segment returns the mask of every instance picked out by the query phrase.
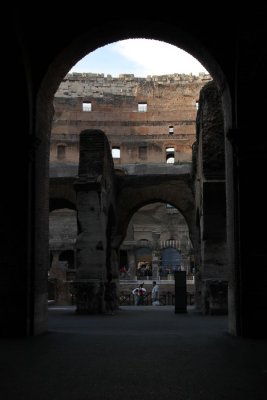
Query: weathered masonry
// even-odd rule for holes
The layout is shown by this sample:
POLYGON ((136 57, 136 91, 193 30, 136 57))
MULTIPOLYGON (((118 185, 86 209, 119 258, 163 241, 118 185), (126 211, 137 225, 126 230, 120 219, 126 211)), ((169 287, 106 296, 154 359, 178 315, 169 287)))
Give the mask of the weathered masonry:
MULTIPOLYGON (((24 3, 8 5, 5 12, 10 30, 2 26, 9 52, 9 66, 15 79, 2 79, 4 98, 2 114, 12 123, 10 131, 2 136, 2 146, 12 157, 12 165, 7 165, 6 159, 2 158, 2 185, 4 192, 1 198, 2 217, 1 222, 1 335, 26 337, 46 332, 48 328, 47 295, 47 272, 49 265, 49 155, 51 141, 55 144, 54 163, 58 156, 78 154, 78 143, 71 130, 59 132, 58 145, 67 134, 68 146, 57 149, 57 144, 51 137, 51 128, 53 124, 54 97, 63 79, 75 64, 87 54, 114 41, 132 38, 141 38, 162 40, 187 51, 205 66, 215 82, 222 105, 225 152, 225 179, 227 250, 227 263, 229 270, 229 304, 228 333, 246 338, 267 337, 267 282, 266 267, 267 263, 265 198, 263 188, 266 177, 266 102, 262 97, 266 83, 264 79, 258 84, 258 78, 265 76, 267 63, 266 54, 266 11, 264 7, 256 6, 234 12, 228 7, 221 7, 220 12, 201 6, 196 8, 184 3, 180 13, 191 18, 178 18, 176 13, 162 12, 162 8, 142 6, 142 13, 138 7, 129 11, 121 7, 104 7, 96 2, 94 13, 102 17, 88 19, 90 5, 67 25, 71 13, 68 7, 57 9, 44 6, 42 13, 24 3), (39 37, 38 45, 33 41, 39 37)), ((180 166, 166 164, 166 143, 159 153, 166 169, 174 167, 173 171, 180 166)), ((205 260, 209 261, 209 251, 215 244, 209 243, 208 253, 203 248, 205 260)), ((149 156, 148 142, 144 142, 146 149, 140 149, 140 153, 149 156)), ((69 169, 77 176, 78 167, 76 162, 69 169)), ((204 209, 204 214, 212 219, 213 210, 204 209)), ((53 200, 55 212, 62 197, 53 200)), ((56 172, 51 165, 51 178, 57 180, 56 172)), ((145 100, 140 98, 140 108, 145 108, 145 100)), ((66 195, 72 200, 72 192, 66 189, 66 195)), ((168 121, 168 127, 174 125, 175 118, 168 121)), ((175 154, 167 157, 176 162, 176 147, 175 154)), ((129 168, 122 168, 118 159, 121 174, 129 168)), ((120 146, 112 141, 110 146, 120 146)), ((203 233, 208 232, 203 224, 203 233)), ((129 169, 137 167, 131 163, 129 169)))
POLYGON ((74 73, 67 75, 59 87, 54 100, 55 112, 51 138, 50 163, 51 168, 64 166, 64 163, 77 165, 79 133, 85 129, 100 129, 107 135, 113 155, 115 167, 123 173, 135 173, 145 168, 138 164, 152 165, 157 169, 157 164, 161 164, 191 162, 192 145, 195 140, 195 121, 200 90, 207 81, 211 80, 209 75, 202 74, 198 76, 173 74, 175 75, 154 76, 145 78, 137 78, 132 75, 122 75, 118 78, 94 74, 78 74, 74 73))
POLYGON ((197 303, 205 313, 228 310, 228 297, 229 267, 226 248, 226 204, 225 181, 225 156, 224 127, 222 105, 217 88, 214 82, 209 82, 200 91, 199 107, 196 124, 196 141, 193 147, 193 154, 192 177, 194 181, 195 215, 195 219, 198 241, 195 245, 194 250, 196 258, 197 270, 195 294, 197 303))
MULTIPOLYGON (((61 242, 54 239, 62 235, 56 232, 56 225, 64 227, 64 222, 58 223, 59 219, 70 218, 70 213, 66 213, 66 207, 71 209, 76 208, 71 198, 75 197, 72 188, 67 189, 68 181, 71 186, 78 168, 80 132, 86 127, 103 130, 108 139, 118 182, 118 175, 139 175, 136 179, 122 181, 122 193, 117 214, 118 223, 116 235, 113 241, 121 250, 118 259, 119 265, 125 263, 129 271, 128 277, 136 279, 140 275, 137 269, 145 260, 150 270, 149 274, 152 280, 152 263, 154 272, 153 279, 159 277, 155 270, 160 271, 161 278, 168 278, 167 289, 173 291, 173 271, 178 268, 186 269, 190 282, 194 279, 192 263, 190 238, 192 226, 189 233, 187 224, 177 209, 177 193, 184 189, 174 188, 177 174, 186 176, 190 171, 192 145, 195 139, 195 123, 200 88, 211 79, 209 75, 202 74, 198 76, 178 74, 143 78, 137 78, 132 75, 122 75, 118 78, 94 74, 69 74, 62 82, 54 98, 55 114, 52 130, 50 158, 50 209, 51 213, 50 246, 52 258, 52 268, 50 272, 50 281, 71 278, 76 275, 76 247, 74 246, 76 233, 74 228, 61 242), (131 227, 137 232, 126 236, 127 225, 137 208, 136 199, 130 207, 129 199, 136 197, 131 192, 131 184, 135 188, 137 183, 139 196, 139 208, 150 202, 161 201, 167 205, 172 202, 173 210, 166 211, 180 215, 179 224, 174 232, 164 233, 163 226, 141 225, 131 227), (60 207, 64 208, 62 213, 54 211, 60 207), (151 184, 151 175, 154 179, 153 190, 151 184), (140 175, 146 175, 147 179, 140 179, 140 175), (122 252, 127 255, 123 262, 122 252), (169 259, 175 256, 176 263, 169 259)), ((71 301, 69 293, 59 297, 62 286, 57 292, 57 300, 62 302, 71 301)), ((93 157, 90 162, 94 163, 93 157)))
MULTIPOLYGON (((225 242, 226 229, 225 222, 225 205, 224 150, 222 112, 217 90, 213 82, 208 85, 202 82, 201 97, 201 106, 196 108, 196 99, 200 99, 194 83, 187 106, 191 111, 192 125, 186 138, 184 133, 164 132, 153 138, 154 149, 171 140, 172 145, 177 151, 183 139, 187 144, 188 152, 187 156, 174 150, 172 160, 159 158, 156 162, 141 160, 137 155, 134 164, 123 163, 120 157, 111 157, 113 149, 111 141, 118 138, 114 129, 113 118, 117 119, 116 102, 107 112, 111 126, 105 125, 108 134, 100 129, 89 129, 76 136, 80 149, 79 177, 78 181, 69 180, 70 186, 74 183, 77 196, 77 207, 79 232, 76 247, 75 276, 71 270, 70 275, 75 277, 74 287, 78 310, 86 312, 103 312, 105 308, 105 286, 109 279, 119 291, 120 248, 125 249, 131 280, 138 274, 138 251, 147 246, 151 248, 150 257, 146 251, 146 260, 150 270, 151 279, 157 279, 162 268, 161 257, 168 247, 177 252, 179 258, 186 242, 191 241, 187 254, 184 249, 182 267, 190 275, 192 260, 196 277, 196 291, 195 296, 196 306, 205 311, 207 303, 205 285, 207 278, 228 281, 228 274, 226 265, 225 242), (142 232, 142 236, 136 232, 133 237, 126 229, 135 211, 145 205, 158 201, 171 205, 183 215, 188 231, 186 235, 178 233, 178 225, 174 232, 164 234, 164 221, 160 222, 158 227, 147 228, 141 223, 136 229, 142 232), (216 232, 208 220, 207 210, 222 223, 216 225, 216 232), (193 120, 197 113, 197 138, 195 134, 193 120), (189 151, 194 143, 194 162, 191 168, 192 155, 189 151), (85 287, 89 296, 85 299, 85 287), (81 290, 83 294, 83 299, 79 294, 81 290)), ((63 158, 61 152, 59 159, 51 164, 51 206, 61 195, 61 206, 71 201, 66 196, 72 189, 66 190, 67 173, 71 178, 77 165, 74 157, 68 160, 66 151, 63 158), (59 188, 65 188, 63 193, 59 188)), ((103 126, 103 116, 101 122, 95 119, 101 115, 99 111, 94 115, 92 101, 90 109, 67 112, 62 108, 61 115, 57 109, 53 137, 55 141, 59 127, 67 129, 82 127, 87 120, 89 127, 93 119, 96 126, 103 126), (65 120, 66 116, 76 123, 65 120)), ((146 115, 146 125, 151 127, 154 115, 163 117, 165 121, 158 121, 156 129, 166 124, 166 111, 158 110, 152 100, 153 111, 141 110, 141 116, 146 115)), ((131 138, 131 147, 140 145, 140 138, 146 142, 148 137, 152 143, 151 135, 135 126, 136 135, 131 138)), ((131 129, 131 122, 128 123, 129 111, 121 106, 119 116, 120 120, 118 130, 124 125, 131 129)), ((187 119, 186 106, 180 109, 182 102, 177 102, 177 95, 167 107, 178 109, 180 118, 187 119)), ((102 99, 95 103, 101 108, 114 99, 108 91, 112 89, 110 85, 102 99)), ((189 94, 191 81, 187 79, 183 83, 189 94)), ((139 104, 133 94, 131 101, 134 108, 139 104)), ((165 83, 166 97, 171 98, 167 89, 171 79, 165 83)), ((58 254, 60 249, 53 248, 53 241, 51 241, 52 254, 58 254)), ((126 134, 118 136, 122 142, 129 140, 126 134)), ((149 98, 142 94, 143 104, 149 104, 149 98)), ((74 107, 73 102, 69 99, 65 109, 74 107)), ((81 109, 85 101, 83 97, 78 102, 81 109)), ((135 109, 132 113, 139 116, 139 111, 135 109)), ((172 274, 170 268, 165 268, 162 275, 168 270, 172 274)), ((121 148, 121 142, 117 141, 117 148, 121 148)), ((75 85, 77 92, 85 96, 75 85)), ((67 87, 72 87, 73 83, 71 80, 67 87)), ((183 232, 184 222, 180 220, 183 232)), ((161 103, 166 100, 162 96, 161 103)))

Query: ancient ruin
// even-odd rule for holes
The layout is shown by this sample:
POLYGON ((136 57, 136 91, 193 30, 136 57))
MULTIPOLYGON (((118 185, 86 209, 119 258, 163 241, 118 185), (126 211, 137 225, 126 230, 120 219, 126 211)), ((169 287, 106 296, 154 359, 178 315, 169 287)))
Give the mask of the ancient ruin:
MULTIPOLYGON (((132 38, 141 38, 161 40, 185 50, 199 61, 209 73, 216 86, 222 106, 225 153, 225 180, 227 255, 227 267, 229 271, 227 332, 239 338, 267 338, 266 263, 265 206, 264 184, 266 175, 265 101, 261 101, 265 83, 264 77, 266 72, 266 11, 264 6, 251 7, 234 13, 229 7, 221 7, 220 12, 200 6, 196 8, 184 3, 179 14, 148 5, 131 9, 95 4, 93 17, 89 4, 76 12, 78 17, 69 18, 75 12, 67 7, 43 7, 41 11, 23 2, 10 5, 4 13, 8 23, 3 28, 8 51, 8 74, 2 81, 4 88, 3 114, 10 125, 9 131, 2 135, 2 147, 11 157, 2 157, 1 238, 1 335, 9 338, 37 336, 48 331, 47 278, 50 265, 57 268, 56 261, 74 275, 76 268, 75 244, 70 241, 59 248, 54 235, 53 251, 49 251, 49 209, 54 216, 64 210, 76 211, 76 193, 73 184, 78 175, 78 141, 72 130, 86 115, 94 113, 94 99, 85 98, 84 110, 77 113, 73 121, 71 113, 63 118, 71 120, 72 126, 64 123, 58 125, 59 140, 53 139, 56 127, 55 95, 71 68, 88 53, 116 41, 132 38), (66 165, 66 156, 72 160, 67 169, 66 165)), ((194 217, 187 224, 189 229, 192 221, 203 239, 193 244, 211 267, 210 251, 217 246, 210 236, 215 229, 206 230, 207 226, 216 227, 219 209, 208 210, 204 203, 195 208, 194 217)), ((166 160, 174 161, 172 146, 166 141, 177 135, 174 122, 178 119, 171 112, 163 128, 167 147, 156 146, 162 159, 160 169, 173 171, 186 165, 168 164, 166 160)), ((139 104, 129 114, 123 129, 135 128, 140 117, 142 129, 146 128, 149 105, 144 98, 139 98, 139 104)), ((148 203, 136 204, 139 208, 162 200, 156 197, 156 182, 159 189, 165 186, 150 174, 152 199, 148 198, 149 192, 144 193, 148 203)), ((132 189, 124 183, 124 194, 143 193, 137 186, 139 176, 143 178, 150 167, 140 166, 141 174, 133 176, 132 189)), ((111 125, 110 114, 105 116, 102 129, 92 121, 78 130, 100 129, 108 136, 107 127, 111 125)), ((150 156, 149 144, 142 139, 142 145, 132 149, 134 155, 150 156)), ((115 240, 112 246, 122 243, 125 231, 121 217, 121 228, 111 232, 115 240)), ((206 197, 215 189, 210 176, 207 187, 203 178, 199 191, 206 197)), ((131 162, 126 170, 117 159, 118 171, 115 176, 128 177, 124 172, 140 168, 131 162)), ((111 144, 115 156, 131 155, 131 146, 125 154, 117 141, 111 144)), ((180 133, 191 125, 185 125, 192 118, 181 119, 180 133)), ((176 178, 169 187, 178 188, 183 183, 176 178)), ((107 255, 108 262, 117 263, 113 252, 107 255)), ((211 195, 208 203, 213 207, 216 196, 211 195)), ((223 266, 223 251, 217 264, 223 266)), ((70 232, 63 228, 64 241, 70 232)), ((222 181, 217 184, 222 193, 222 181)), ((155 115, 152 128, 158 121, 155 115)), ((208 274, 203 264, 206 279, 208 274)), ((177 206, 174 201, 168 203, 177 206)))
MULTIPOLYGON (((68 209, 77 211, 77 229, 69 230, 69 234, 56 245, 50 234, 51 267, 49 279, 54 285, 56 302, 76 302, 78 312, 105 312, 105 285, 112 282, 119 305, 121 296, 131 304, 130 296, 133 286, 140 281, 160 280, 164 295, 164 303, 174 300, 174 271, 186 271, 187 281, 188 301, 195 299, 196 305, 206 313, 203 284, 207 278, 228 280, 225 268, 225 200, 223 128, 221 106, 216 88, 209 75, 172 75, 137 78, 132 75, 122 75, 118 78, 94 74, 75 74, 68 74, 59 87, 54 100, 55 113, 51 139, 50 160, 50 209, 59 211, 51 213, 50 224, 51 233, 55 228, 55 223, 65 227, 69 216, 68 209), (219 222, 207 243, 206 238, 209 234, 208 216, 204 211, 210 202, 214 206, 209 209, 213 218, 216 212, 219 222), (65 283, 58 289, 58 276, 63 274, 65 283), (59 295, 62 290, 70 296, 59 295), (214 151, 220 149, 221 158, 214 151), (218 197, 214 203, 214 193, 218 197)), ((74 212, 71 227, 76 217, 74 212)))

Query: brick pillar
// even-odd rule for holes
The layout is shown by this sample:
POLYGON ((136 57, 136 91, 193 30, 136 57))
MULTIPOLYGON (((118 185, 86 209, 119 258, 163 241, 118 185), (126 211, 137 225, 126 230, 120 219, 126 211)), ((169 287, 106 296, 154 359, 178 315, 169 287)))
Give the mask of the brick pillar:
POLYGON ((79 176, 74 185, 76 191, 77 203, 77 211, 78 233, 76 245, 77 255, 77 272, 75 281, 73 284, 73 290, 77 307, 77 312, 90 313, 101 313, 105 311, 105 289, 107 281, 113 274, 111 272, 111 255, 110 248, 107 244, 107 238, 110 239, 108 232, 108 207, 111 194, 107 187, 112 187, 112 182, 108 175, 113 167, 108 162, 110 149, 106 137, 102 131, 94 130, 85 130, 80 135, 80 151, 79 176))

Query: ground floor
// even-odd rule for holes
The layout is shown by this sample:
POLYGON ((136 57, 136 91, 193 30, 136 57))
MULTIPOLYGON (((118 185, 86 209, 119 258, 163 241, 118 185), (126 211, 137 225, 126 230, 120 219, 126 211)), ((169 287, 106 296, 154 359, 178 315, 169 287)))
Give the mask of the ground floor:
POLYGON ((147 400, 161 399, 220 400, 230 399, 241 400, 264 400, 267 392, 267 345, 265 341, 233 337, 226 333, 228 328, 228 319, 226 315, 213 316, 203 315, 196 311, 193 306, 188 306, 187 314, 175 314, 173 306, 160 307, 144 306, 123 306, 113 315, 76 315, 74 306, 51 306, 48 311, 48 333, 26 340, 2 339, 0 343, 1 362, 4 367, 1 372, 0 391, 3 399, 45 400, 49 399, 66 400, 103 399, 107 400, 120 399, 134 400, 141 396, 147 400))

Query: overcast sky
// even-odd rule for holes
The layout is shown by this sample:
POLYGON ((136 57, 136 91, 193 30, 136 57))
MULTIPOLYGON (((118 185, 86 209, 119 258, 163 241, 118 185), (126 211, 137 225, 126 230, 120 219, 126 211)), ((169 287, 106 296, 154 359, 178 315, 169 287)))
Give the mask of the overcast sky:
POLYGON ((128 39, 110 44, 100 48, 89 54, 78 62, 69 72, 85 72, 109 74, 116 78, 121 74, 133 74, 137 77, 146 77, 149 75, 160 75, 177 73, 181 73, 197 75, 201 72, 208 73, 205 69, 194 57, 182 50, 174 46, 161 41, 144 39, 128 39))

